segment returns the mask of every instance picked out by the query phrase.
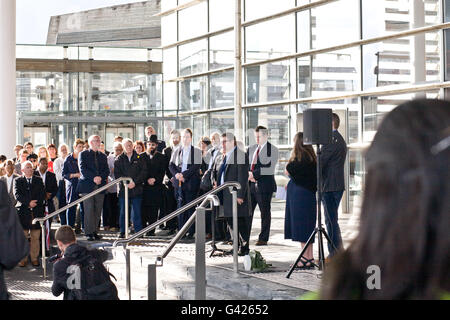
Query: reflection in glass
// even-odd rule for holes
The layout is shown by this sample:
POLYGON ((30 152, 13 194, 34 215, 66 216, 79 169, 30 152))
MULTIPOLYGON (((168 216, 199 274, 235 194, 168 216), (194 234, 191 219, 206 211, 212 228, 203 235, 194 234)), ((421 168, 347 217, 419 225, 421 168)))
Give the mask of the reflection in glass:
POLYGON ((178 67, 177 48, 175 47, 169 49, 165 49, 163 55, 164 55, 163 72, 163 73, 165 80, 176 78, 178 75, 178 70, 177 65, 178 67))
POLYGON ((217 108, 234 106, 234 71, 229 71, 216 74, 212 74, 210 77, 210 106, 212 109, 217 108))
POLYGON ((216 36, 210 38, 210 62, 209 69, 212 70, 226 67, 233 66, 234 62, 234 35, 232 32, 230 32, 216 36))
POLYGON ((246 62, 270 59, 295 53, 295 15, 293 14, 287 16, 250 26, 245 28, 246 50, 246 62))
POLYGON ((251 67, 246 68, 247 90, 247 103, 253 103, 275 101, 289 99, 290 75, 290 68, 289 61, 278 62, 251 67))
MULTIPOLYGON (((161 19, 161 36, 162 46, 163 46, 177 42, 177 16, 176 12, 166 16, 162 16, 161 19)), ((162 1, 163 4, 166 1, 162 1)))
POLYGON ((22 72, 18 71, 16 78, 16 91, 17 111, 59 111, 68 109, 68 103, 67 98, 64 94, 68 86, 67 75, 63 75, 63 73, 41 72, 22 72))
MULTIPOLYGON (((412 45, 412 37, 406 37, 363 46, 363 79, 364 89, 393 85, 414 83, 413 74, 414 68, 418 66, 411 61, 410 54, 413 50, 412 45)), ((426 70, 425 77, 426 82, 440 81, 440 55, 439 32, 425 33, 426 46, 422 49, 425 50, 425 66, 426 70)))
POLYGON ((197 78, 187 79, 179 83, 180 89, 180 111, 187 111, 204 109, 206 106, 206 88, 207 84, 206 77, 199 77, 197 78))
POLYGON ((193 74, 202 72, 207 71, 208 58, 207 53, 207 43, 205 39, 199 41, 193 42, 185 45, 179 46, 179 75, 181 76, 193 74))
POLYGON ((234 128, 234 112, 232 111, 228 111, 226 112, 219 112, 211 113, 210 116, 210 132, 219 131, 217 132, 223 133, 227 131, 227 130, 231 130, 231 132, 234 128))
POLYGON ((312 77, 313 75, 312 87, 313 95, 318 97, 326 95, 331 91, 336 92, 345 92, 358 91, 360 79, 359 70, 360 61, 359 48, 357 47, 317 55, 313 57, 313 62, 312 77))
MULTIPOLYGON (((278 145, 283 145, 290 144, 289 135, 290 137, 289 110, 289 106, 273 106, 275 107, 253 108, 247 109, 247 129, 253 129, 260 125, 264 126, 269 129, 270 139, 271 143, 278 145)), ((247 144, 252 143, 254 137, 247 137, 247 144)))

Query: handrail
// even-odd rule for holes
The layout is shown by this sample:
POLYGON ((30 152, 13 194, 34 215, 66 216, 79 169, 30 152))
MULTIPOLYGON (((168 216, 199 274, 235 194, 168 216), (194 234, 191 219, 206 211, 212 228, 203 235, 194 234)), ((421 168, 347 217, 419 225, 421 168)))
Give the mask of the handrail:
POLYGON ((152 230, 164 223, 178 216, 182 213, 194 206, 204 201, 208 196, 216 194, 218 192, 223 190, 228 187, 234 187, 239 190, 242 186, 237 182, 233 182, 229 181, 231 182, 226 182, 218 187, 212 190, 192 201, 168 215, 148 226, 138 232, 137 232, 130 237, 126 239, 122 239, 116 240, 113 244, 113 248, 120 244, 125 246, 125 245, 139 237, 147 232, 152 230))
POLYGON ((126 177, 122 177, 117 179, 116 179, 102 187, 101 187, 86 195, 57 210, 46 216, 41 218, 37 218, 33 219, 32 224, 34 224, 38 222, 42 224, 44 222, 52 218, 58 214, 65 211, 70 208, 96 195, 123 181, 126 181, 133 182, 132 178, 126 177))
MULTIPOLYGON (((37 218, 33 219, 32 224, 39 222, 41 226, 42 234, 42 239, 45 239, 45 229, 46 227, 44 223, 58 214, 65 211, 70 208, 108 189, 113 186, 122 182, 126 185, 126 182, 133 182, 132 178, 126 177, 121 177, 109 183, 104 186, 99 188, 88 194, 65 206, 42 218, 37 218)), ((45 249, 45 245, 46 241, 42 240, 42 264, 44 275, 44 279, 47 275, 46 254, 45 249)), ((128 217, 128 201, 126 201, 125 208, 125 213, 127 219, 128 217)), ((128 199, 128 188, 125 188, 125 198, 128 199)))

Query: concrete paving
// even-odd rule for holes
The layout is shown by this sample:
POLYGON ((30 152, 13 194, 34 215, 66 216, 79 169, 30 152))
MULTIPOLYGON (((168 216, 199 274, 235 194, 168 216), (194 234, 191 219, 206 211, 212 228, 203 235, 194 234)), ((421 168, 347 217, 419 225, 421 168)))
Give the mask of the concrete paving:
MULTIPOLYGON (((285 277, 290 266, 296 259, 301 251, 299 243, 284 239, 284 201, 274 200, 272 204, 272 221, 270 238, 267 246, 255 246, 261 226, 259 210, 255 211, 253 226, 250 240, 250 249, 260 251, 266 262, 272 265, 266 272, 245 272, 243 266, 243 257, 239 257, 239 276, 233 272, 233 259, 232 255, 210 257, 209 251, 206 256, 206 269, 207 285, 206 294, 208 300, 250 299, 265 300, 284 300, 295 299, 309 291, 316 291, 320 288, 322 271, 315 270, 294 271, 289 279, 285 277)), ((157 268, 157 298, 163 300, 189 300, 195 298, 195 244, 191 241, 181 241, 163 262, 163 266, 157 268)), ((170 240, 168 236, 158 235, 154 237, 140 239, 128 248, 131 250, 131 300, 147 300, 147 265, 155 262, 156 257, 164 251, 170 240)), ((47 280, 42 277, 42 268, 24 267, 5 272, 8 288, 14 299, 34 300, 59 300, 63 297, 52 297, 50 290, 52 278, 50 265, 47 280)), ((129 299, 125 284, 126 277, 124 251, 120 247, 111 249, 112 259, 105 263, 108 269, 116 276, 120 299, 129 299)), ((345 248, 356 237, 359 220, 359 208, 355 208, 353 214, 339 213, 339 220, 345 248)), ((102 240, 97 242, 87 242, 83 236, 78 236, 78 241, 89 246, 110 246, 117 237, 116 233, 104 231, 102 240)), ((232 246, 218 243, 218 247, 230 251, 232 246)), ((318 247, 314 245, 314 257, 318 259, 318 247)), ((205 250, 210 250, 209 242, 205 250)), ((58 227, 57 223, 53 225, 54 229, 58 227)), ((327 253, 326 243, 323 244, 327 253)))

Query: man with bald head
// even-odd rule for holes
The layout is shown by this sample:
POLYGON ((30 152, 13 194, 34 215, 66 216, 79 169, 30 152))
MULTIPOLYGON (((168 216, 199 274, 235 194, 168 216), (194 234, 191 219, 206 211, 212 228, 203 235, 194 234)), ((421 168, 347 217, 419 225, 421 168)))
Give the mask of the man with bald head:
MULTIPOLYGON (((94 135, 88 138, 89 147, 90 148, 80 153, 78 159, 78 163, 81 175, 77 186, 77 190, 80 195, 84 196, 105 185, 106 185, 110 172, 107 161, 107 157, 104 153, 100 152, 101 139, 98 135, 94 135)), ((98 234, 98 228, 100 221, 104 200, 104 191, 84 201, 84 232, 88 241, 100 240, 101 238, 98 234)))

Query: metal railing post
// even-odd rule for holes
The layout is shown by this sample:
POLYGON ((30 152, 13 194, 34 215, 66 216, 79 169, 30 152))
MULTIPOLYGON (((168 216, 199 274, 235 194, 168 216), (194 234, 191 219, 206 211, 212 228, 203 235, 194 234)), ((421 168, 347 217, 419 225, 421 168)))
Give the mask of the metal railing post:
POLYGON ((43 269, 44 277, 45 278, 47 277, 47 273, 46 256, 46 229, 44 221, 41 221, 40 224, 41 224, 42 236, 42 242, 41 246, 42 254, 42 259, 41 261, 43 269))
POLYGON ((157 289, 156 268, 157 264, 149 264, 148 267, 148 300, 157 300, 157 289))
POLYGON ((200 206, 196 210, 196 225, 195 242, 196 246, 195 265, 195 300, 206 300, 206 280, 205 241, 205 208, 200 206))
POLYGON ((129 300, 131 300, 131 270, 130 253, 130 249, 124 247, 125 249, 126 270, 126 289, 128 296, 129 300))
POLYGON ((125 238, 128 238, 129 236, 129 201, 128 196, 129 198, 128 191, 128 185, 126 181, 123 181, 124 186, 124 190, 125 212, 125 238))
POLYGON ((233 224, 233 270, 235 275, 239 275, 238 266, 238 243, 239 239, 238 234, 238 223, 237 202, 237 191, 230 188, 231 194, 232 194, 233 224))

